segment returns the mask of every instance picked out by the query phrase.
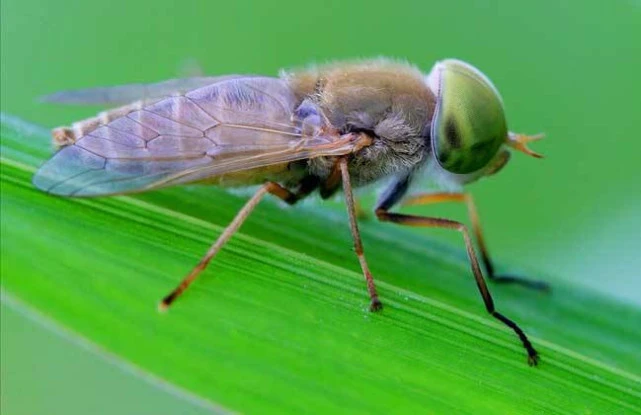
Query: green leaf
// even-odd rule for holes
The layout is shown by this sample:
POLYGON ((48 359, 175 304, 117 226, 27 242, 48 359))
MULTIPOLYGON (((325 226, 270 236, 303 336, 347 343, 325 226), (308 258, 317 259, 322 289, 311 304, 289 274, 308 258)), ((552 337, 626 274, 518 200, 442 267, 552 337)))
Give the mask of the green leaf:
POLYGON ((209 187, 183 187, 134 196, 93 199, 65 199, 48 196, 31 187, 31 173, 50 153, 46 131, 4 114, 2 118, 2 302, 14 309, 33 312, 59 324, 75 338, 88 340, 103 353, 131 363, 141 372, 163 380, 211 404, 212 411, 228 410, 252 413, 312 412, 471 413, 638 413, 641 394, 640 330, 641 310, 577 286, 555 283, 553 293, 548 295, 517 287, 491 285, 498 309, 522 325, 543 357, 537 368, 528 367, 524 351, 514 334, 485 313, 461 245, 446 246, 420 232, 366 220, 361 223, 366 253, 386 308, 380 314, 367 312, 368 299, 351 239, 342 203, 308 203, 289 209, 273 201, 264 201, 189 291, 165 315, 156 312, 156 303, 189 271, 247 198, 209 187))

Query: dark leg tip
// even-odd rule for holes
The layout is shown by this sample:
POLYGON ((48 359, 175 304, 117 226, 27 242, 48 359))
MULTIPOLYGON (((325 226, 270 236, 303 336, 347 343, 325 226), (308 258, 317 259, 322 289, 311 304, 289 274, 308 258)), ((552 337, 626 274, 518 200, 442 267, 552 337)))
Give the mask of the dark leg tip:
POLYGON ((382 310, 383 306, 382 302, 377 298, 379 297, 376 297, 372 299, 369 307, 369 311, 372 312, 376 312, 382 310))
POLYGON ((528 359, 528 365, 532 367, 537 366, 539 361, 539 356, 535 351, 533 354, 529 354, 528 359))
POLYGON ((172 293, 163 298, 158 305, 158 311, 162 313, 166 312, 176 297, 175 293, 173 291, 172 293))
POLYGON ((163 313, 167 311, 169 306, 169 304, 167 304, 164 300, 158 303, 158 312, 163 313))

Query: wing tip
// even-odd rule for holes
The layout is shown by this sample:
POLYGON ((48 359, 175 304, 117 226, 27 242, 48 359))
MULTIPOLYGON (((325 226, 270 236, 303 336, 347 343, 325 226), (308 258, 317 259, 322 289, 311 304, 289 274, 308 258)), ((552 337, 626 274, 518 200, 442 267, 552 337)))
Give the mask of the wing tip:
POLYGON ((106 88, 96 87, 98 88, 92 88, 73 90, 64 90, 55 92, 38 97, 37 101, 41 103, 52 104, 75 105, 93 105, 116 104, 124 103, 130 101, 126 99, 118 100, 110 96, 106 88))
POLYGON ((56 196, 62 196, 62 194, 58 193, 54 190, 58 183, 53 182, 47 175, 43 173, 43 170, 48 163, 48 162, 42 165, 33 175, 31 179, 31 184, 37 189, 46 194, 56 196))
POLYGON ((65 104, 74 103, 73 99, 73 95, 72 91, 59 91, 49 94, 43 95, 37 98, 37 102, 41 103, 52 104, 65 104))

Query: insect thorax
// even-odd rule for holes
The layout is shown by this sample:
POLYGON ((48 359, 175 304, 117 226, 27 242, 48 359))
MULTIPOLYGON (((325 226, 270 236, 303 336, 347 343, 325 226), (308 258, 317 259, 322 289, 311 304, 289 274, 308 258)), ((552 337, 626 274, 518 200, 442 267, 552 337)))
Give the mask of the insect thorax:
MULTIPOLYGON (((324 123, 341 134, 354 133, 364 133, 372 138, 372 144, 352 155, 349 164, 351 176, 355 185, 363 185, 387 176, 411 169, 425 160, 430 147, 428 142, 429 122, 435 109, 435 97, 426 85, 423 74, 411 65, 385 60, 375 60, 337 66, 326 66, 283 75, 300 101, 297 113, 304 119, 317 120, 324 123)), ((323 179, 329 176, 335 164, 335 158, 321 157, 308 161, 311 173, 323 179)))

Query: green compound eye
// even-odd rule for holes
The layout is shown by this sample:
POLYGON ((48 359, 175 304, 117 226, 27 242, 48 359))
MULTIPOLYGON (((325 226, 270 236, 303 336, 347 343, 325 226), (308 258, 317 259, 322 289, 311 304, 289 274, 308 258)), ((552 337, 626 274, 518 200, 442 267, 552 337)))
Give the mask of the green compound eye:
POLYGON ((437 63, 430 74, 430 81, 437 96, 437 103, 431 127, 431 137, 434 154, 441 166, 449 172, 460 174, 472 173, 484 167, 493 159, 508 136, 508 132, 501 97, 489 79, 469 64, 456 60, 446 60, 437 63))

